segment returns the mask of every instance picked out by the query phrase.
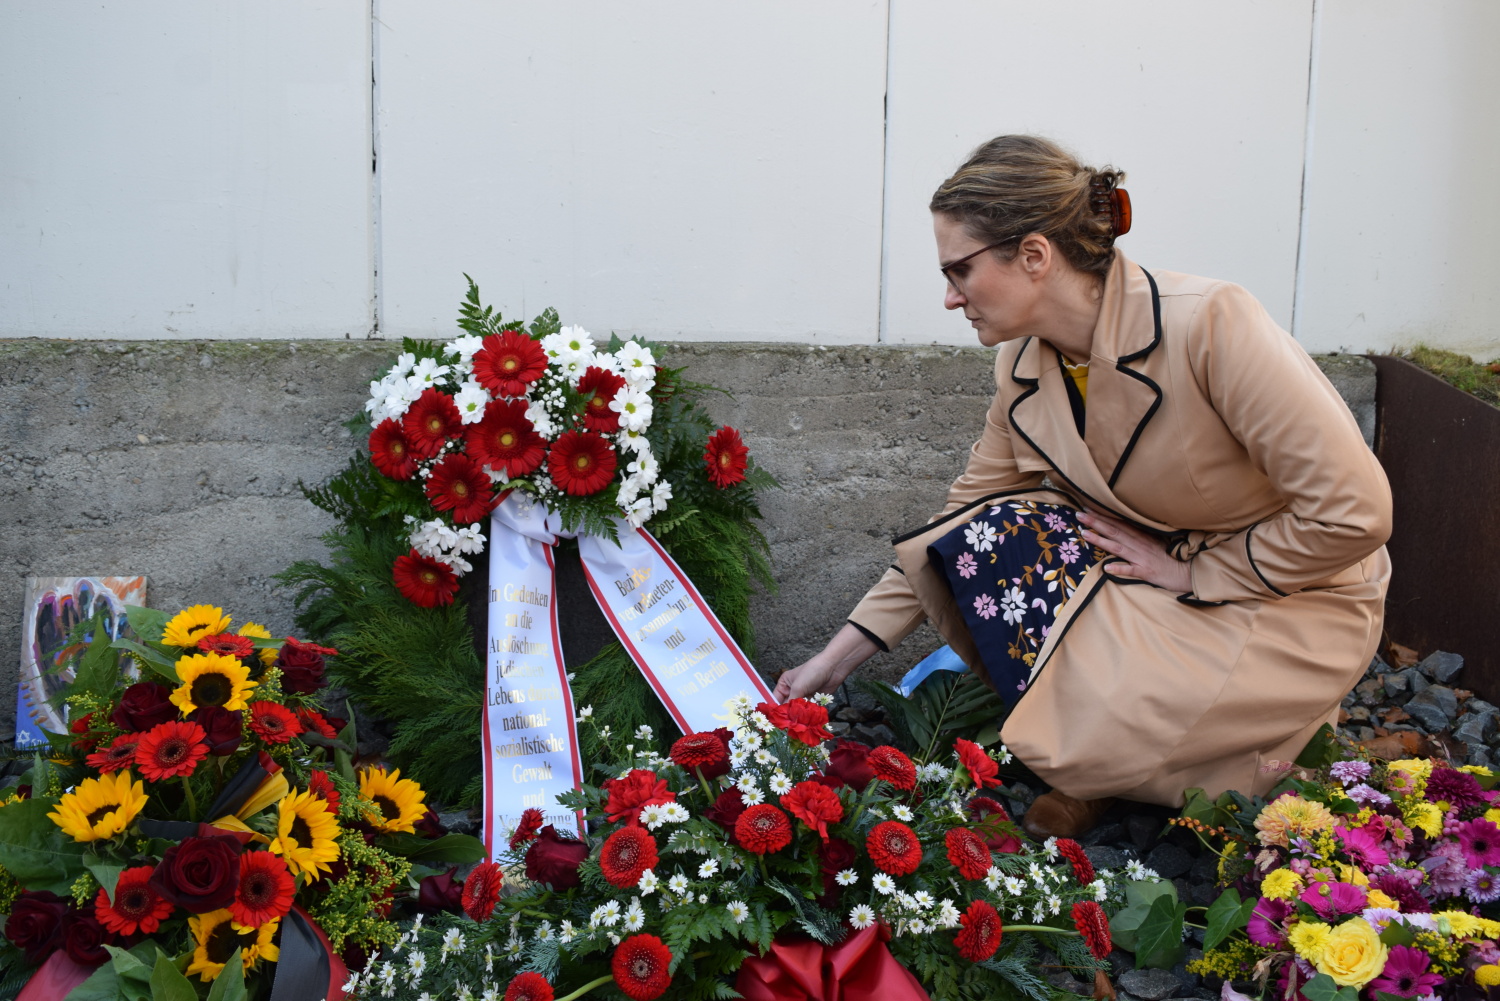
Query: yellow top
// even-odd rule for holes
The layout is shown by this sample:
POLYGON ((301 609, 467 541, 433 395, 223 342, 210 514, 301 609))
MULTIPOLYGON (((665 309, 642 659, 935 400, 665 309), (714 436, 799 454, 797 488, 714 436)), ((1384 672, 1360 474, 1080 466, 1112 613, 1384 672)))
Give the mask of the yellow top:
POLYGON ((1064 366, 1067 373, 1073 380, 1079 392, 1080 398, 1086 403, 1089 366, 1087 362, 1076 366, 1065 361, 1064 366))

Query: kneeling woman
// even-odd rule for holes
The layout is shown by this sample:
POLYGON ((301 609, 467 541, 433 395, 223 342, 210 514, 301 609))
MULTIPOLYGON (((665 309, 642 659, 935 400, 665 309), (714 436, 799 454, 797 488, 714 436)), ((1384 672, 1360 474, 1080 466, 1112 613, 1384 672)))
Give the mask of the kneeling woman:
POLYGON ((931 204, 948 309, 962 309, 985 346, 997 346, 996 393, 982 434, 940 512, 928 525, 896 539, 897 564, 870 590, 826 649, 780 678, 778 698, 833 690, 877 649, 891 649, 926 618, 1010 707, 1001 738, 1051 789, 1024 818, 1032 834, 1072 835, 1092 825, 1114 797, 1178 806, 1187 787, 1262 793, 1279 778, 1273 762, 1293 759, 1363 673, 1380 635, 1389 564, 1384 548, 1392 517, 1389 486, 1345 404, 1311 359, 1245 289, 1228 282, 1141 268, 1112 247, 1130 221, 1119 172, 1086 168, 1046 139, 1004 135, 985 144, 934 194, 931 204))

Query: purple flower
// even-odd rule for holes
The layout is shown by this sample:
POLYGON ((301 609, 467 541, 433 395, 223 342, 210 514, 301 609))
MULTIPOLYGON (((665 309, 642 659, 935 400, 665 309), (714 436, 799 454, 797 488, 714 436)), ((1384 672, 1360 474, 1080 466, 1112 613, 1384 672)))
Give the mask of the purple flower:
POLYGON ((1067 522, 1058 514, 1049 512, 1044 516, 1044 520, 1049 529, 1053 531, 1063 531, 1067 526, 1067 522))
POLYGON ((1370 993, 1381 992, 1408 997, 1430 993, 1443 984, 1445 979, 1440 975, 1429 971, 1430 958, 1422 949, 1398 945, 1390 948, 1383 971, 1370 985, 1370 993))
POLYGON ((1253 943, 1270 948, 1284 948, 1285 940, 1281 926, 1294 909, 1292 904, 1286 901, 1262 897, 1257 903, 1249 919, 1247 927, 1247 935, 1253 943))
POLYGON ((1371 765, 1364 761, 1340 761, 1331 766, 1330 773, 1333 778, 1346 785, 1352 782, 1358 782, 1367 779, 1371 773, 1371 765))
MULTIPOLYGON (((1455 896, 1462 892, 1469 867, 1465 862, 1465 854, 1461 845, 1452 841, 1443 841, 1433 846, 1421 866, 1427 870, 1429 884, 1436 898, 1455 896)), ((1461 825, 1460 838, 1463 833, 1461 825)))
POLYGON ((976 598, 974 602, 975 613, 985 620, 995 616, 999 610, 993 597, 987 594, 983 594, 976 598))
POLYGON ((1465 880, 1465 893, 1472 902, 1481 904, 1493 902, 1500 898, 1500 881, 1494 874, 1483 868, 1470 870, 1465 880))
POLYGON ((1400 921, 1403 916, 1399 910, 1391 908, 1367 907, 1360 916, 1378 932, 1383 932, 1390 923, 1400 921))
POLYGON ((1431 802, 1444 801, 1461 808, 1480 805, 1487 802, 1486 795, 1473 775, 1450 768, 1434 769, 1427 781, 1425 798, 1431 802))
POLYGON ((1389 855, 1380 846, 1378 838, 1371 832, 1361 828, 1350 829, 1342 826, 1337 826, 1335 832, 1351 860, 1361 869, 1368 870, 1389 864, 1389 855))
POLYGON ((1366 891, 1361 887, 1351 883, 1335 882, 1320 882, 1308 886, 1301 894, 1299 899, 1312 907, 1323 918, 1331 921, 1341 915, 1362 911, 1366 905, 1366 891))
POLYGON ((1364 783, 1359 783, 1347 789, 1346 794, 1348 798, 1361 805, 1378 806, 1389 806, 1392 802, 1391 798, 1368 785, 1364 783))
POLYGON ((1418 869, 1398 869, 1374 877, 1371 882, 1371 888, 1380 890, 1398 902, 1401 911, 1408 915, 1431 911, 1430 902, 1416 889, 1422 880, 1422 871, 1418 869))
POLYGON ((1482 818, 1477 818, 1458 825, 1458 839, 1465 859, 1470 867, 1476 868, 1488 865, 1500 865, 1500 827, 1493 822, 1482 818))
POLYGON ((956 570, 963 578, 967 579, 973 577, 977 572, 977 564, 974 557, 971 553, 965 552, 957 556, 956 565, 956 570))

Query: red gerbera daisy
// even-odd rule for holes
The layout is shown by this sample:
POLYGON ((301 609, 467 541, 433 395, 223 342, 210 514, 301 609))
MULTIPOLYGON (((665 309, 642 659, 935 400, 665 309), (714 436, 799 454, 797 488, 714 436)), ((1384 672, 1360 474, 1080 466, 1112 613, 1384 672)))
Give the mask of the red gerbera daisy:
POLYGON ((450 453, 432 468, 425 486, 427 496, 438 511, 451 511, 455 522, 461 524, 477 522, 487 517, 495 505, 496 498, 491 480, 480 464, 464 454, 450 453))
POLYGON ((724 489, 744 481, 748 457, 748 449, 743 443, 738 431, 726 425, 709 438, 704 454, 708 477, 717 488, 724 489))
POLYGON ((589 366, 575 388, 580 395, 594 394, 585 406, 583 413, 584 427, 591 431, 610 433, 618 432, 620 428, 620 414, 608 406, 619 390, 625 386, 625 380, 620 376, 605 369, 589 366))
POLYGON ((408 480, 417 471, 417 459, 402 430, 401 424, 388 417, 373 429, 368 440, 368 446, 372 462, 380 473, 389 478, 397 480, 408 480))
POLYGON ((970 880, 977 880, 985 877, 993 863, 989 849, 983 841, 969 829, 960 827, 951 829, 946 833, 945 838, 948 859, 959 871, 964 878, 970 880))
POLYGON ((464 881, 461 903, 465 914, 478 923, 489 919, 496 905, 498 899, 503 878, 501 867, 496 862, 484 861, 477 866, 464 881))
POLYGON ((617 467, 616 455, 609 443, 597 433, 576 431, 567 431, 555 440, 547 457, 548 469, 555 484, 566 493, 575 496, 588 496, 598 492, 608 485, 617 467))
POLYGON ((326 802, 330 813, 337 814, 340 803, 340 794, 325 771, 318 769, 313 769, 310 774, 308 788, 312 794, 321 798, 326 802))
POLYGON ((484 338, 481 349, 473 355, 473 374, 476 381, 496 395, 510 397, 526 395, 528 385, 541 377, 546 370, 547 358, 541 345, 524 333, 509 330, 484 338))
POLYGON ((108 931, 122 935, 134 935, 138 931, 147 934, 155 933, 163 919, 171 915, 174 907, 147 884, 154 870, 153 865, 124 869, 118 876, 112 903, 109 895, 101 886, 95 898, 95 917, 108 931))
POLYGON ((502 471, 511 478, 527 475, 540 467, 546 457, 545 440, 535 432, 533 424, 526 417, 527 404, 523 399, 491 402, 482 420, 468 427, 465 433, 466 450, 473 459, 495 471, 502 471))
POLYGON ((504 996, 504 1001, 554 1001, 554 991, 552 985, 540 974, 528 971, 515 976, 507 987, 504 996))
POLYGON ((826 727, 829 719, 827 709, 807 699, 793 699, 783 704, 761 703, 756 708, 777 728, 787 732, 789 736, 809 746, 816 746, 833 736, 826 727))
POLYGON ((726 774, 730 768, 727 738, 728 730, 721 730, 692 733, 677 740, 671 747, 669 754, 672 761, 690 773, 701 773, 703 778, 711 780, 726 774))
POLYGON ((393 568, 394 582, 403 596, 418 606, 430 608, 451 603, 459 587, 458 578, 447 564, 423 555, 412 549, 406 556, 398 557, 393 568))
POLYGON ((882 871, 895 876, 907 875, 919 868, 922 858, 922 847, 917 835, 910 827, 898 821, 885 821, 876 825, 867 837, 866 847, 874 865, 882 871))
POLYGON ((1077 882, 1081 885, 1085 885, 1093 881, 1095 877, 1095 870, 1090 860, 1079 843, 1074 840, 1065 838, 1060 838, 1055 841, 1055 846, 1060 854, 1071 864, 1077 882))
POLYGON ((874 748, 869 754, 867 760, 876 778, 883 780, 900 790, 909 791, 914 789, 916 781, 916 769, 909 757, 894 747, 885 745, 874 748))
POLYGON ((403 417, 401 428, 410 451, 419 458, 426 459, 436 456, 448 440, 462 434, 463 428, 460 413, 451 396, 430 386, 412 404, 403 417))
POLYGON ((510 850, 515 851, 535 838, 543 823, 544 817, 542 811, 536 808, 527 808, 523 812, 519 822, 509 841, 510 850))
POLYGON ((1107 959, 1112 949, 1112 943, 1107 915, 1099 904, 1093 901, 1076 902, 1072 907, 1072 915, 1075 925, 1094 956, 1099 959, 1107 959))
POLYGON ((235 898, 229 903, 229 909, 234 920, 247 927, 257 928, 269 921, 283 916, 290 910, 295 892, 295 881, 282 857, 267 851, 250 851, 240 857, 240 873, 235 898))
POLYGON ((655 840, 642 826, 617 828, 606 840, 601 850, 600 864, 604 877, 613 885, 623 889, 636 886, 640 881, 643 871, 656 867, 659 857, 655 840))
POLYGON ((201 637, 197 642, 197 648, 204 651, 214 652, 237 658, 248 657, 254 653, 254 645, 251 638, 232 634, 216 634, 201 637))
POLYGON ((791 825, 785 814, 773 805, 763 803, 745 809, 736 820, 734 826, 735 836, 741 847, 756 854, 764 855, 778 851, 790 844, 792 837, 791 825))
POLYGON ((295 712, 298 721, 301 725, 303 732, 314 732, 328 739, 336 739, 338 734, 322 715, 316 711, 305 707, 296 707, 295 712))
POLYGON ((955 943, 961 955, 972 962, 981 962, 987 960, 995 954, 1001 942, 1003 931, 1003 923, 998 913, 992 905, 982 900, 974 900, 960 918, 961 929, 955 938, 955 943))
POLYGON ((960 738, 955 741, 955 750, 962 765, 965 768, 977 789, 989 787, 1000 788, 1004 784, 997 778, 998 766, 984 751, 982 747, 975 742, 960 738))
POLYGON ((206 733, 196 722, 170 721, 158 725, 142 735, 136 747, 135 761, 144 776, 151 781, 160 781, 168 778, 191 775, 199 761, 207 756, 206 733))
POLYGON ((669 969, 673 954, 658 937, 647 934, 631 936, 618 946, 611 960, 613 978, 620 989, 635 1001, 651 1001, 665 992, 671 981, 669 969))
POLYGON ((805 824, 808 828, 817 832, 823 841, 828 841, 827 824, 839 821, 843 816, 843 808, 836 793, 825 785, 815 781, 805 781, 798 784, 789 792, 780 797, 781 805, 805 824))
POLYGON ((105 774, 113 772, 129 766, 134 762, 136 751, 141 735, 137 733, 128 733, 117 736, 108 747, 89 755, 85 760, 88 765, 105 774))
POLYGON ((268 744, 282 744, 290 742, 292 738, 303 731, 302 725, 291 710, 273 701, 264 700, 251 703, 248 728, 268 744))

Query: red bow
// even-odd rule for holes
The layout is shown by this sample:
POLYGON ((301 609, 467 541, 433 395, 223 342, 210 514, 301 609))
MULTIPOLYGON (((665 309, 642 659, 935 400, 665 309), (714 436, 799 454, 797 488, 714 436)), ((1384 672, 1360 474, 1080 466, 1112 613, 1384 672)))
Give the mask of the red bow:
POLYGON ((875 925, 857 932, 835 948, 810 941, 776 942, 764 957, 749 957, 740 968, 735 989, 748 1001, 878 1001, 931 1001, 915 977, 895 960, 885 944, 891 935, 884 926, 875 925))

